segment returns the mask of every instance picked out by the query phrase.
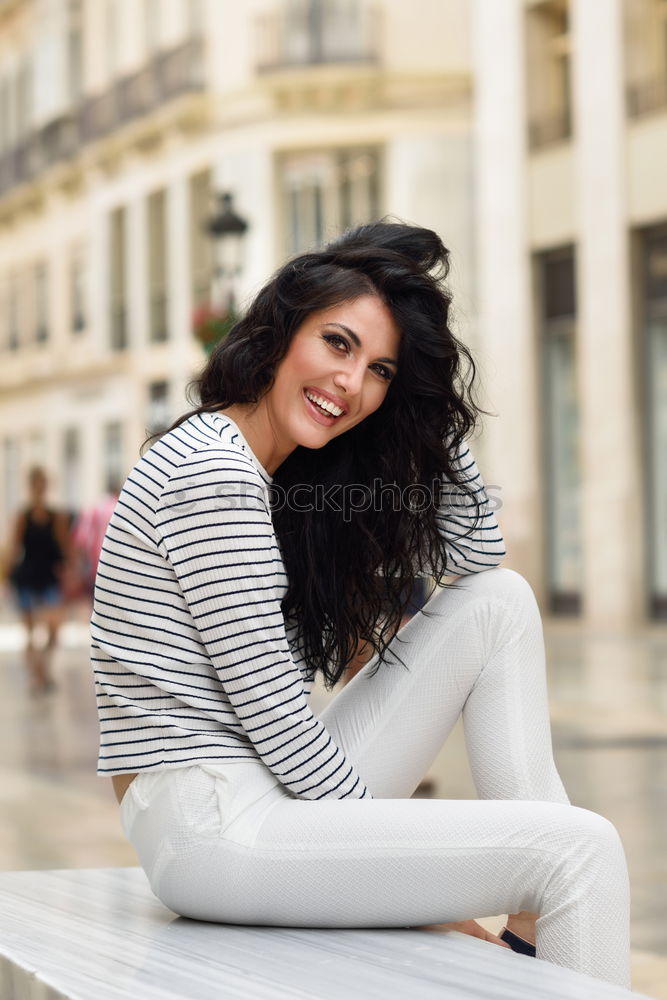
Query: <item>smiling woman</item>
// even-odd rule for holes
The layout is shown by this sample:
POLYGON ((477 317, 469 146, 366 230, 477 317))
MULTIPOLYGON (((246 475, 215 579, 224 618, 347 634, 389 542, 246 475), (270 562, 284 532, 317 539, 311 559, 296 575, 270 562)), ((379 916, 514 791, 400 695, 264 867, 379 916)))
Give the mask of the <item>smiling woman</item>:
POLYGON ((498 525, 467 444, 478 413, 469 391, 475 366, 449 328, 448 253, 434 231, 396 223, 377 223, 350 231, 323 249, 290 260, 271 278, 210 359, 197 385, 201 403, 154 443, 130 473, 109 525, 98 569, 92 625, 92 654, 100 720, 99 774, 113 776, 125 830, 158 897, 174 911, 193 918, 234 923, 335 927, 449 926, 503 944, 471 919, 507 911, 510 945, 590 974, 627 985, 629 952, 627 873, 618 835, 602 817, 570 806, 552 758, 540 616, 530 588, 517 574, 496 567, 504 553, 498 525), (470 765, 481 802, 410 799, 459 716, 463 715, 470 765), (308 700, 316 674, 333 688, 363 645, 376 654, 317 717, 308 700), (415 573, 459 582, 437 588, 424 608, 399 632, 415 573))
POLYGON ((321 448, 335 436, 345 433, 378 409, 384 400, 397 365, 387 354, 399 355, 400 335, 390 310, 377 295, 365 294, 356 298, 313 313, 296 331, 270 389, 249 413, 242 404, 232 405, 222 411, 236 421, 254 452, 271 475, 296 447, 321 448))

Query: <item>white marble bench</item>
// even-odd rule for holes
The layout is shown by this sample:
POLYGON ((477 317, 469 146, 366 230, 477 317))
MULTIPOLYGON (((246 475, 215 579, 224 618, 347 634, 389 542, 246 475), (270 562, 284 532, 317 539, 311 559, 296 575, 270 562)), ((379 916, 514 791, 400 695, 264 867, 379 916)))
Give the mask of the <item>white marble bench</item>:
POLYGON ((636 994, 456 933, 436 934, 406 930, 317 930, 219 925, 178 918, 155 899, 140 868, 14 872, 0 874, 0 997, 5 1000, 235 1000, 348 1000, 436 1000, 628 1000, 636 994))

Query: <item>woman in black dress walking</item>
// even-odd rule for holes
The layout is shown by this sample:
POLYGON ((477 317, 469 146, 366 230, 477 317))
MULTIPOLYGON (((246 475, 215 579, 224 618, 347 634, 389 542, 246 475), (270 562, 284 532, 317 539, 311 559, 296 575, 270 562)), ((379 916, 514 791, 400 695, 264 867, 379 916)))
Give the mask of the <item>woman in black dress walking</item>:
POLYGON ((66 515, 49 507, 46 500, 48 481, 43 468, 36 466, 30 470, 28 478, 29 492, 29 504, 17 515, 11 540, 9 557, 10 579, 22 620, 27 632, 26 660, 31 692, 36 694, 51 690, 54 686, 50 671, 50 655, 55 647, 62 616, 62 573, 68 549, 68 528, 66 515), (47 629, 47 642, 43 650, 35 646, 34 627, 43 620, 47 629))

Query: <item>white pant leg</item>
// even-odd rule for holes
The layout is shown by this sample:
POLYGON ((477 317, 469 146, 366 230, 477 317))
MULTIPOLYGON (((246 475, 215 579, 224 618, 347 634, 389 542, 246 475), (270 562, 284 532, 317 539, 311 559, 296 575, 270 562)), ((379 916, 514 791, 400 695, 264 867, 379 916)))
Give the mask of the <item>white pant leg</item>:
POLYGON ((454 588, 440 589, 402 631, 392 646, 405 663, 383 663, 375 674, 375 657, 335 698, 320 716, 337 744, 347 753, 375 797, 409 797, 418 785, 462 712, 472 774, 479 797, 569 802, 553 760, 546 683, 544 647, 540 614, 531 588, 519 574, 505 569, 496 569, 461 579, 454 588))
POLYGON ((404 629, 400 651, 409 671, 398 664, 382 666, 374 678, 369 664, 324 712, 325 722, 377 797, 372 800, 296 800, 273 780, 262 764, 244 765, 244 803, 250 799, 248 783, 257 780, 258 822, 229 825, 232 802, 220 804, 220 780, 198 767, 144 782, 145 802, 129 824, 129 833, 158 896, 175 911, 196 918, 241 923, 318 926, 398 926, 465 919, 480 915, 526 909, 538 911, 537 944, 539 957, 624 985, 629 983, 628 887, 623 851, 613 826, 597 815, 567 805, 551 756, 539 619, 528 586, 515 574, 497 569, 464 581, 461 589, 440 594, 404 629), (463 708, 474 779, 481 794, 500 800, 480 802, 405 800, 422 776, 463 708), (499 797, 516 798, 556 801, 503 801, 499 797))
POLYGON ((611 824, 595 813, 559 803, 516 801, 464 801, 397 799, 307 801, 295 799, 259 764, 241 766, 245 800, 252 798, 250 784, 256 782, 258 824, 235 821, 218 808, 220 779, 201 766, 147 775, 140 785, 142 801, 139 808, 125 810, 126 828, 156 895, 175 912, 196 919, 238 924, 319 927, 396 927, 461 920, 485 914, 528 909, 538 911, 538 957, 628 987, 629 981, 627 877, 619 838, 611 824))

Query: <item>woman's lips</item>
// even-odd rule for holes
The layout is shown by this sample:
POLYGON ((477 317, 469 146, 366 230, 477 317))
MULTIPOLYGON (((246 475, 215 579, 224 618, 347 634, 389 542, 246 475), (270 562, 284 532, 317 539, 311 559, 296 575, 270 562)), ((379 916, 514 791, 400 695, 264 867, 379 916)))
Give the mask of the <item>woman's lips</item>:
POLYGON ((320 424, 328 427, 333 425, 338 418, 331 416, 326 416, 307 396, 304 389, 302 395, 307 408, 311 416, 320 424))

